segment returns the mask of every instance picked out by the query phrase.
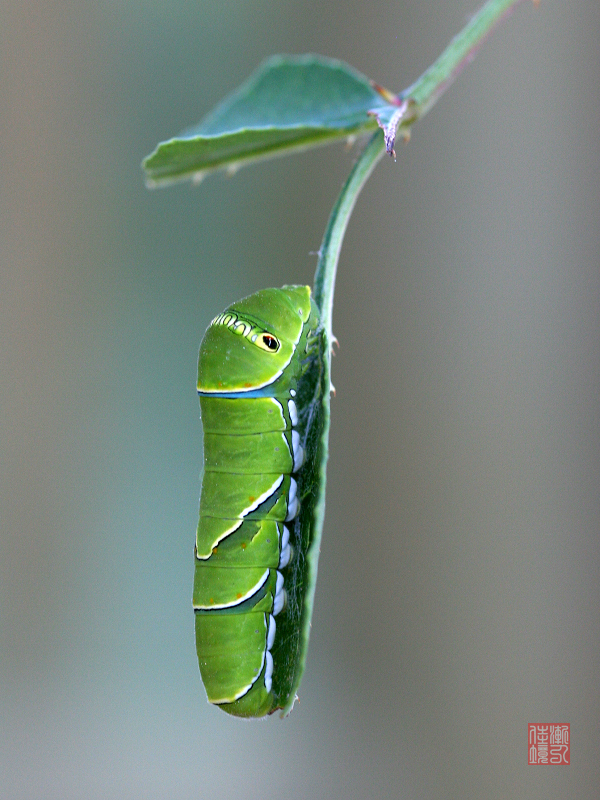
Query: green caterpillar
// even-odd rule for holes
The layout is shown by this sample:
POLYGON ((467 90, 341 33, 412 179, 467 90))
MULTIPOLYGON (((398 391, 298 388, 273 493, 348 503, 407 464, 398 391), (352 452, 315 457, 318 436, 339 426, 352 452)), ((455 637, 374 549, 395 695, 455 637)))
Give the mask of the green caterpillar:
POLYGON ((299 649, 303 583, 306 572, 306 551, 310 537, 310 497, 305 501, 302 492, 311 493, 306 477, 311 471, 305 464, 306 437, 318 434, 318 411, 320 338, 318 334, 319 313, 308 286, 287 286, 260 291, 228 307, 212 321, 201 343, 198 364, 198 389, 204 433, 204 467, 195 553, 194 604, 198 661, 209 702, 236 716, 259 717, 289 705, 299 649))

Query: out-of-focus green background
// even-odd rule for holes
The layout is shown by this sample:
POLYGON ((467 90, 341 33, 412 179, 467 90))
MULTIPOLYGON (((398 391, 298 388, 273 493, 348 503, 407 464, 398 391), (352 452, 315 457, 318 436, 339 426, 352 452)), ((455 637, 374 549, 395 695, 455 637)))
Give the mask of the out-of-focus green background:
POLYGON ((309 657, 299 703, 289 719, 246 724, 207 706, 196 663, 190 602, 201 455, 201 428, 195 386, 197 347, 208 321, 229 302, 267 285, 311 281, 326 218, 355 154, 336 146, 243 169, 232 181, 215 175, 199 186, 147 192, 138 164, 157 142, 196 122, 271 53, 314 51, 343 59, 393 90, 416 80, 476 8, 477 0, 435 0, 320 2, 313 0, 169 0, 31 0, 2 8, 0 275, 1 332, 0 797, 4 800, 351 798, 570 798, 598 800, 600 716, 600 146, 600 7, 595 0, 526 4, 487 41, 477 59, 413 133, 412 141, 378 166, 356 207, 341 257, 333 327, 341 345, 333 364, 335 385, 326 520, 309 657), (573 764, 542 769, 527 767, 527 722, 570 722, 573 764))

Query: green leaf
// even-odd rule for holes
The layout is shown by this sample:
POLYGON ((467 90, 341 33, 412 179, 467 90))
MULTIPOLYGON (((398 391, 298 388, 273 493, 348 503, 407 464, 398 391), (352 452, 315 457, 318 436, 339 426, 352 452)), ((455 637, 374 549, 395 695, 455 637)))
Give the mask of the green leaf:
POLYGON ((300 56, 275 56, 266 60, 250 78, 220 104, 198 125, 159 145, 143 162, 148 187, 152 187, 187 179, 200 180, 207 172, 223 168, 233 170, 250 162, 320 145, 373 131, 378 124, 374 114, 388 118, 398 109, 394 97, 345 63, 320 56, 309 54, 300 56))

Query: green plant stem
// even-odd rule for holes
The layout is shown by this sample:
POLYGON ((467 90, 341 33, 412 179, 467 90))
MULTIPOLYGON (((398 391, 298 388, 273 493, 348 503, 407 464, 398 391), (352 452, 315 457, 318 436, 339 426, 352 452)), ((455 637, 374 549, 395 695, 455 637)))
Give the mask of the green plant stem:
POLYGON ((340 193, 332 210, 319 252, 319 257, 315 275, 314 288, 314 298, 321 312, 321 320, 326 332, 329 348, 333 339, 331 326, 336 272, 343 239, 355 203, 362 188, 379 160, 385 152, 382 131, 377 129, 355 163, 353 168, 340 193))
MULTIPOLYGON (((309 626, 314 600, 319 552, 325 511, 326 468, 328 456, 328 441, 330 418, 330 396, 332 388, 330 376, 332 345, 334 341, 332 330, 332 317, 336 272, 344 235, 354 206, 361 190, 377 163, 384 154, 388 143, 388 131, 377 130, 358 158, 332 210, 321 245, 314 283, 314 297, 321 313, 321 322, 325 336, 324 353, 323 395, 321 399, 325 421, 320 446, 318 493, 314 511, 315 522, 313 538, 307 557, 311 564, 312 582, 306 594, 306 617, 309 626)), ((398 96, 399 104, 397 118, 393 125, 392 152, 396 129, 402 127, 407 135, 410 124, 425 114, 449 86, 465 65, 471 61, 480 45, 496 24, 523 0, 489 0, 471 20, 459 35, 455 37, 433 65, 410 87, 398 96)), ((308 640, 309 627, 304 630, 305 647, 308 640)), ((293 700, 282 714, 289 713, 293 700)))
MULTIPOLYGON (((413 85, 399 94, 399 115, 394 125, 403 128, 406 134, 410 125, 426 113, 446 90, 461 71, 474 57, 478 49, 495 26, 524 0, 488 0, 438 58, 413 85)), ((329 372, 331 346, 334 338, 332 332, 332 314, 336 272, 343 239, 349 219, 359 193, 378 161, 385 151, 381 131, 377 131, 369 141, 356 162, 332 210, 320 249, 314 282, 314 298, 321 311, 321 321, 327 337, 327 372, 329 372)))
POLYGON ((438 58, 413 85, 401 92, 400 97, 404 99, 411 99, 418 119, 428 111, 451 84, 465 66, 473 60, 479 48, 495 27, 517 7, 524 0, 488 0, 463 29, 450 43, 438 58))
MULTIPOLYGON (((324 332, 323 373, 321 378, 323 426, 319 444, 317 495, 313 513, 312 540, 306 555, 309 566, 310 583, 307 587, 304 602, 302 637, 303 649, 307 648, 315 594, 319 555, 325 513, 326 475, 330 421, 330 397, 332 389, 330 375, 332 343, 334 339, 331 328, 333 300, 336 270, 344 234, 354 205, 361 189, 384 152, 382 130, 377 130, 371 138, 355 164, 338 198, 330 216, 321 247, 315 278, 314 298, 322 313, 322 321, 324 332)), ((282 716, 288 714, 293 704, 294 695, 283 711, 282 716)), ((303 660, 295 682, 297 688, 304 669, 303 660)))

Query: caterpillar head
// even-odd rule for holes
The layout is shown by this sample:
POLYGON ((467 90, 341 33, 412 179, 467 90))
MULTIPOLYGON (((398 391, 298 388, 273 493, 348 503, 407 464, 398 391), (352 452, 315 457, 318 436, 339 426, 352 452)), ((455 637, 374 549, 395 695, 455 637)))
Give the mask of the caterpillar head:
POLYGON ((233 304, 215 318, 207 330, 200 347, 198 367, 198 391, 207 394, 256 391, 275 382, 282 374, 292 359, 311 311, 310 286, 285 286, 281 289, 264 289, 233 304))

